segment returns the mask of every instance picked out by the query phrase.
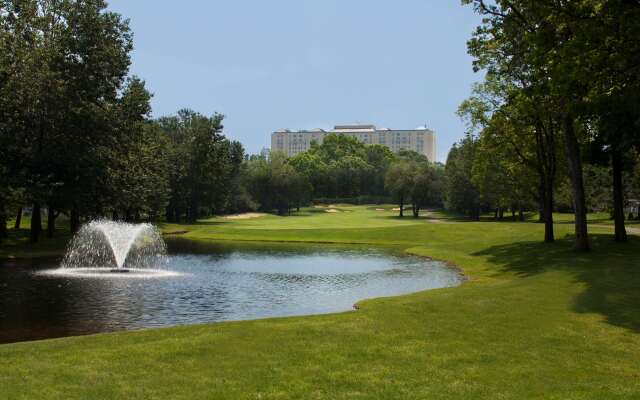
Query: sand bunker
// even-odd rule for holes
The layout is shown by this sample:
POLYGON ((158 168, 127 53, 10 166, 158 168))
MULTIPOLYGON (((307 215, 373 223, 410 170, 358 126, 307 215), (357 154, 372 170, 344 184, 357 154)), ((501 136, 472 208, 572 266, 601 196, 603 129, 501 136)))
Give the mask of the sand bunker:
POLYGON ((325 212, 330 213, 338 213, 339 211, 335 209, 328 209, 326 210, 325 211, 325 212))
POLYGON ((228 215, 223 217, 224 219, 235 220, 242 220, 247 219, 258 218, 263 216, 267 214, 261 213, 241 213, 243 214, 228 215))

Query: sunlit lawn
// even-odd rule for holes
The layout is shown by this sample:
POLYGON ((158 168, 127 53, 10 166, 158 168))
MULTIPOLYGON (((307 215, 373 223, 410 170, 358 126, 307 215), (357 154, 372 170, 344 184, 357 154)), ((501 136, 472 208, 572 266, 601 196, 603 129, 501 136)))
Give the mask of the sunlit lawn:
MULTIPOLYGON (((465 222, 457 218, 445 220, 398 218, 390 211, 375 211, 375 207, 338 206, 339 213, 328 213, 321 209, 308 209, 289 217, 267 216, 246 220, 210 219, 194 225, 164 225, 164 231, 189 240, 253 240, 391 244, 413 253, 450 261, 461 268, 470 280, 459 287, 429 291, 400 297, 362 301, 357 311, 340 314, 203 325, 97 335, 0 346, 0 398, 123 399, 354 399, 362 398, 431 399, 640 399, 640 240, 633 236, 628 244, 613 243, 610 226, 592 226, 593 251, 589 254, 573 253, 571 239, 572 225, 556 217, 556 244, 542 244, 543 225, 533 222, 465 222)), ((25 252, 22 243, 2 252, 25 252)))

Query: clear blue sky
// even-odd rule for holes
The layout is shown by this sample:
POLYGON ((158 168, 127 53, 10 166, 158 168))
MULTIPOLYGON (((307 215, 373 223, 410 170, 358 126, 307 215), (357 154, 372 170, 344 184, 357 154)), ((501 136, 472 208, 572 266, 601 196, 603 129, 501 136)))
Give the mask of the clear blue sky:
POLYGON ((270 145, 270 133, 277 129, 330 128, 336 124, 359 122, 395 129, 412 129, 425 123, 437 132, 438 160, 445 161, 450 146, 463 135, 464 125, 454 113, 460 102, 469 95, 472 83, 482 78, 472 72, 470 58, 466 53, 466 42, 479 20, 469 7, 463 7, 458 0, 279 0, 265 1, 231 0, 225 1, 187 0, 179 2, 164 0, 110 0, 110 8, 130 19, 134 34, 133 73, 145 79, 154 96, 153 102, 154 116, 172 114, 181 108, 190 108, 209 115, 216 111, 225 114, 225 132, 230 138, 241 141, 249 153, 254 153, 270 145))

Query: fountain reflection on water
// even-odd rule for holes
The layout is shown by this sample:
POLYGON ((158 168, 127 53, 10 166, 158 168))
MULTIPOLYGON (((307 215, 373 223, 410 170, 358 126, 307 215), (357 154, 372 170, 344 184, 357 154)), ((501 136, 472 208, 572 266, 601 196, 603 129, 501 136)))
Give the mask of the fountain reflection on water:
POLYGON ((95 220, 83 226, 70 242, 67 251, 60 268, 53 270, 42 271, 46 274, 65 275, 83 277, 110 277, 143 278, 175 276, 180 274, 165 269, 167 258, 167 252, 166 245, 157 228, 150 223, 135 224, 106 220, 95 220))

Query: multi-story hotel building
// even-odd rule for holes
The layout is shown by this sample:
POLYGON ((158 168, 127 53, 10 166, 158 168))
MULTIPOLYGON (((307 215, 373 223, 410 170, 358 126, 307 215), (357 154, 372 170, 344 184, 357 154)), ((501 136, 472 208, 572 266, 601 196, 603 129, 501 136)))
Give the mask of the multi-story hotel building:
POLYGON ((396 153, 402 150, 412 150, 424 155, 433 163, 436 159, 436 142, 435 133, 423 126, 413 130, 395 130, 383 128, 378 129, 373 125, 336 125, 333 130, 327 131, 320 129, 293 131, 282 129, 272 133, 271 140, 271 151, 285 152, 289 157, 310 149, 312 141, 321 144, 325 136, 331 133, 351 136, 366 144, 378 144, 386 146, 396 153))

